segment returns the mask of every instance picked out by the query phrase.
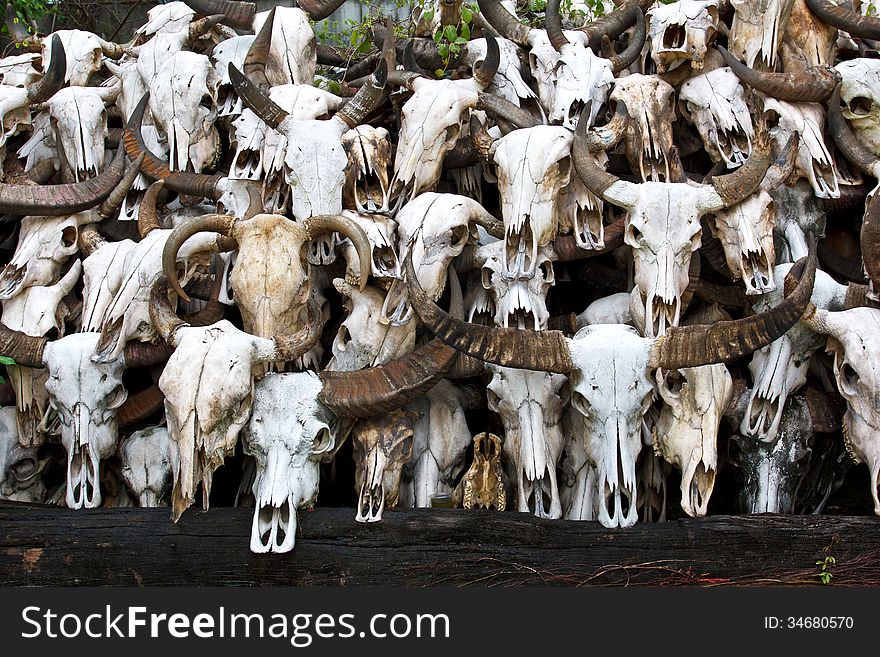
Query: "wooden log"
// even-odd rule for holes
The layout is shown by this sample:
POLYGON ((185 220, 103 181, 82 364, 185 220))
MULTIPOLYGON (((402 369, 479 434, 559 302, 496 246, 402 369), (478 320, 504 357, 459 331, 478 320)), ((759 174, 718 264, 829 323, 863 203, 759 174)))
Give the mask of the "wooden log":
POLYGON ((170 522, 168 509, 123 509, 71 510, 0 502, 0 585, 380 585, 405 586, 524 585, 720 585, 819 584, 817 560, 834 556, 831 585, 880 584, 880 519, 873 517, 825 516, 725 516, 679 520, 610 531, 595 522, 546 521, 525 514, 435 509, 387 511, 381 524, 356 524, 353 509, 320 508, 302 513, 295 551, 281 555, 255 555, 248 550, 252 510, 231 508, 187 512, 177 525, 170 522))

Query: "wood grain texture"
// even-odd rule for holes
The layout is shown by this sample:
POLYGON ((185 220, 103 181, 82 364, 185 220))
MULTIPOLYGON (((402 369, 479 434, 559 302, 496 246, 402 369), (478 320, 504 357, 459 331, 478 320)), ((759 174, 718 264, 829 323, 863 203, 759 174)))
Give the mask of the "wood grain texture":
POLYGON ((637 525, 627 530, 608 530, 594 522, 548 521, 517 513, 431 509, 386 511, 382 523, 364 525, 354 522, 354 509, 321 508, 300 514, 300 529, 294 552, 282 555, 254 555, 247 548, 253 510, 240 508, 213 508, 207 512, 189 510, 177 524, 170 523, 168 509, 104 509, 71 511, 57 508, 0 502, 0 585, 299 585, 483 586, 538 585, 729 585, 818 584, 816 559, 835 556, 832 584, 850 586, 880 583, 880 518, 844 516, 722 516, 637 525))

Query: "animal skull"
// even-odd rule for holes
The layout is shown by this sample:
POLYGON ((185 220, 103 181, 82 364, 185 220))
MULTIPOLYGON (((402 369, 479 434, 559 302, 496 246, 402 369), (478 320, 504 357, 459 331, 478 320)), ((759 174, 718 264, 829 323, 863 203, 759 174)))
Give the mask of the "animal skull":
POLYGON ((368 125, 360 125, 342 135, 342 144, 348 156, 349 164, 346 171, 346 179, 343 194, 343 206, 350 209, 355 209, 360 213, 389 211, 389 168, 391 161, 391 143, 388 131, 384 128, 378 128, 368 125))
POLYGON ((675 62, 688 61, 693 69, 702 69, 703 61, 709 46, 719 29, 719 17, 718 0, 680 0, 671 4, 656 4, 645 14, 649 19, 648 37, 651 44, 651 57, 656 65, 659 74, 669 70, 675 62))
POLYGON ((859 138, 875 156, 880 156, 880 97, 880 60, 857 58, 836 64, 835 69, 841 74, 842 80, 840 91, 841 99, 844 104, 842 112, 859 138))
POLYGON ((135 496, 139 507, 152 507, 167 506, 167 497, 171 490, 172 470, 168 431, 166 427, 157 426, 136 430, 124 441, 119 449, 119 454, 121 461, 121 476, 127 487, 135 496))
POLYGON ((730 51, 740 60, 750 67, 755 69, 755 63, 760 57, 760 63, 771 71, 775 67, 777 55, 793 4, 795 0, 730 0, 735 12, 728 39, 730 51))
POLYGON ((48 103, 51 121, 56 137, 56 144, 63 150, 64 158, 77 181, 96 176, 105 164, 105 140, 108 132, 105 105, 101 95, 94 88, 76 87, 68 87, 57 92, 48 103))
POLYGON ((48 459, 39 460, 36 447, 23 447, 18 439, 16 428, 16 407, 5 407, 0 410, 0 499, 41 504, 45 502, 46 489, 41 476, 48 463, 48 459))
POLYGON ((229 63, 234 63, 239 69, 243 68, 243 62, 255 38, 255 35, 243 35, 227 39, 217 44, 212 52, 211 58, 213 59, 216 76, 219 80, 218 89, 218 117, 230 116, 236 117, 243 113, 242 102, 233 89, 229 74, 229 63))
POLYGON ((474 460, 470 468, 463 478, 463 492, 462 507, 468 509, 472 508, 493 509, 500 511, 505 511, 507 503, 507 495, 504 484, 504 477, 501 465, 502 445, 500 438, 494 434, 484 432, 474 436, 474 460))

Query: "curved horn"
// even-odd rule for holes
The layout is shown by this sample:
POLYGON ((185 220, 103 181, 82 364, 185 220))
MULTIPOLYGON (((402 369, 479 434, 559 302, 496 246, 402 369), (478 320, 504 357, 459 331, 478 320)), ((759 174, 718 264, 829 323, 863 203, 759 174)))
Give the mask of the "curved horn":
POLYGON ((142 166, 145 158, 145 154, 141 154, 127 171, 119 183, 100 206, 98 212, 101 217, 107 219, 120 206, 134 184, 135 181, 140 174, 140 169, 142 166))
POLYGON ((545 29, 552 47, 558 52, 561 52, 562 46, 570 43, 563 33, 561 16, 560 15, 560 0, 548 0, 545 9, 545 29))
POLYGON ((337 232, 350 239, 358 255, 360 273, 360 291, 364 291, 371 268, 370 265, 372 257, 372 246, 365 232, 356 222, 341 215, 316 215, 306 219, 303 226, 310 240, 318 236, 330 233, 337 232))
POLYGON ((841 75, 834 68, 821 66, 811 67, 802 72, 774 73, 754 70, 738 60, 722 46, 716 46, 726 63, 742 82, 771 97, 788 102, 825 102, 831 95, 835 87, 841 80, 841 75))
POLYGON ((221 14, 214 14, 195 21, 191 22, 189 26, 189 35, 190 39, 197 39, 206 34, 216 25, 223 22, 225 18, 225 16, 221 14))
POLYGON ((843 115, 840 106, 840 85, 836 85, 828 104, 827 117, 828 128, 834 142, 837 147, 848 161, 859 168, 862 172, 875 177, 880 177, 880 160, 857 138, 849 124, 843 115))
POLYGON ((470 117, 469 128, 470 138, 476 150, 484 161, 491 161, 494 154, 494 150, 496 139, 489 134, 485 126, 480 120, 476 114, 472 113, 470 117))
POLYGON ((15 43, 23 43, 29 41, 32 36, 24 26, 24 22, 19 19, 16 11, 11 3, 6 3, 6 25, 10 36, 15 43))
POLYGON ((817 263, 817 247, 815 238, 811 236, 810 250, 805 262, 805 270, 796 287, 781 303, 764 313, 737 320, 718 322, 717 324, 668 328, 666 334, 656 339, 652 347, 650 366, 669 370, 731 361, 756 351, 784 334, 798 321, 806 308, 811 296, 817 263))
POLYGON ((272 34, 274 29, 275 7, 273 7, 256 36, 245 57, 242 68, 245 77, 249 80, 261 91, 267 94, 270 86, 265 70, 271 47, 272 34))
POLYGON ((164 275, 160 275, 150 290, 149 313, 151 323, 163 340, 168 344, 176 347, 175 331, 182 326, 188 325, 186 321, 178 317, 170 299, 170 289, 168 280, 164 275))
POLYGON ((501 35, 517 44, 521 46, 529 46, 528 38, 531 28, 519 22, 516 17, 510 14, 498 0, 478 0, 480 12, 489 24, 498 31, 501 35))
POLYGON ((178 252, 187 239, 199 232, 216 232, 225 237, 232 237, 232 229, 236 220, 235 216, 210 214, 193 218, 174 228, 165 243, 162 256, 162 265, 164 274, 168 281, 172 290, 179 296, 186 301, 190 300, 188 296, 184 291, 179 282, 176 271, 176 264, 178 252))
POLYGON ((413 309, 431 332, 448 345, 461 352, 484 361, 508 367, 569 374, 573 368, 567 340, 561 331, 537 331, 499 328, 468 323, 453 317, 438 307, 420 287, 410 254, 406 260, 406 277, 409 299, 413 309))
POLYGON ((160 180, 152 183, 145 193, 140 206, 138 216, 138 232, 142 240, 153 230, 161 228, 161 224, 158 218, 157 203, 158 196, 164 187, 164 181, 160 180))
POLYGON ((256 4, 251 2, 244 2, 233 0, 184 0, 191 9, 204 16, 210 16, 223 13, 224 18, 222 22, 229 27, 242 30, 252 30, 254 17, 256 13, 256 4))
POLYGON ((490 35, 486 35, 487 49, 487 53, 484 59, 477 62, 473 65, 473 76, 482 89, 485 89, 492 83, 500 65, 500 50, 496 39, 490 35))
POLYGON ((328 17, 343 4, 346 0, 297 0, 296 5, 301 9, 306 12, 313 21, 319 21, 328 17))
POLYGON ((44 368, 43 353, 49 338, 30 336, 22 332, 13 330, 0 325, 0 354, 13 358, 17 365, 35 368, 44 368))
POLYGON ((637 21, 637 14, 642 13, 641 7, 636 3, 627 3, 608 14, 579 29, 587 35, 590 48, 595 52, 599 52, 602 37, 607 35, 611 39, 615 39, 637 21))
POLYGON ((361 124, 366 117, 376 108, 381 101, 388 75, 387 65, 385 59, 380 59, 376 69, 352 99, 334 115, 350 128, 354 128, 361 124))
POLYGON ((880 18, 864 16, 842 6, 835 5, 827 0, 805 0, 809 10, 821 20, 829 25, 848 32, 851 36, 866 39, 876 40, 880 39, 880 18))
POLYGON ((288 113, 275 103, 241 72, 235 67, 234 63, 230 62, 228 68, 231 82, 236 93, 247 107, 257 115, 261 120, 274 129, 278 129, 282 121, 288 117, 288 113))
POLYGON ((577 124, 571 149, 574 166, 577 173, 586 187, 594 194, 601 197, 605 200, 624 208, 631 207, 637 196, 637 184, 622 180, 616 176, 607 172, 599 166, 589 151, 589 143, 588 122, 583 115, 577 124))
POLYGON ((213 200, 218 200, 222 192, 218 188, 218 184, 224 176, 218 175, 210 175, 187 172, 172 172, 165 163, 148 150, 144 142, 141 132, 141 125, 149 98, 149 92, 146 92, 132 113, 126 126, 123 138, 125 149, 131 159, 136 161, 143 153, 145 157, 141 169, 143 173, 153 180, 162 179, 169 190, 182 194, 209 198, 213 200))
POLYGON ((870 198, 866 208, 860 233, 860 243, 864 267, 875 293, 880 291, 880 203, 875 195, 870 198))
POLYGON ((119 427, 123 428, 137 424, 145 420, 163 407, 164 395, 159 388, 158 384, 154 383, 146 389, 129 396, 117 412, 117 422, 119 427))
POLYGON ((478 92, 478 100, 476 106, 477 109, 481 109, 494 116, 505 120, 511 123, 518 128, 525 128, 534 127, 541 124, 541 122, 525 110, 505 99, 485 92, 478 92))
POLYGON ((627 47, 622 53, 610 57, 612 72, 616 75, 633 64, 642 52, 647 36, 646 20, 643 13, 639 7, 635 7, 634 15, 636 28, 632 38, 627 47))
POLYGON ((125 366, 128 368, 141 367, 147 367, 166 362, 174 351, 174 347, 164 342, 152 343, 131 341, 126 344, 124 351, 125 366))
POLYGON ((270 360, 277 362, 288 362, 300 358, 317 344, 323 328, 322 314, 315 301, 311 299, 308 304, 308 323, 292 335, 275 336, 271 338, 275 344, 275 348, 270 360))
POLYGON ((99 42, 103 53, 106 57, 117 60, 122 58, 126 54, 125 51, 126 47, 103 39, 98 37, 99 42))
POLYGON ((46 102, 64 85, 67 65, 65 51, 60 38, 57 34, 53 34, 50 44, 50 59, 48 69, 44 71, 42 78, 38 83, 29 87, 27 91, 28 103, 35 104, 46 102))
POLYGON ((97 177, 75 183, 55 185, 17 185, 0 183, 0 213, 19 215, 62 216, 77 213, 94 207, 107 198, 122 179, 125 172, 125 151, 120 148, 113 162, 97 177))

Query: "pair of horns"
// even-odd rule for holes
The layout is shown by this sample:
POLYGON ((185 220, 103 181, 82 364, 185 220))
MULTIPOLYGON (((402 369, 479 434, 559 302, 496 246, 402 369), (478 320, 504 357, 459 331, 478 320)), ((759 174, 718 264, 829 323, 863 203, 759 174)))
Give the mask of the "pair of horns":
MULTIPOLYGON (((236 29, 249 30, 253 28, 253 23, 257 10, 256 3, 233 0, 184 0, 191 9, 204 16, 223 15, 223 24, 236 29)), ((346 0, 297 0, 293 5, 303 10, 314 21, 324 20, 343 4, 346 0)))

